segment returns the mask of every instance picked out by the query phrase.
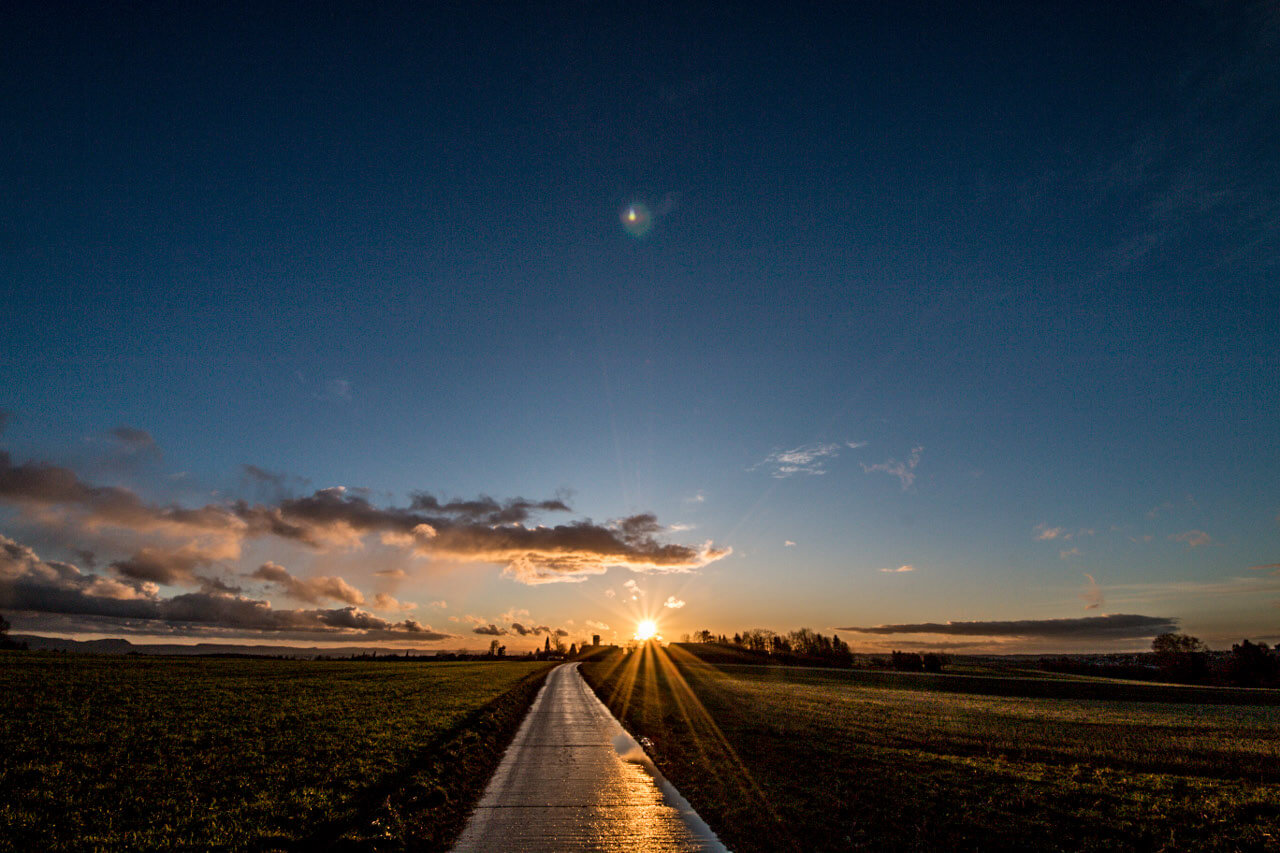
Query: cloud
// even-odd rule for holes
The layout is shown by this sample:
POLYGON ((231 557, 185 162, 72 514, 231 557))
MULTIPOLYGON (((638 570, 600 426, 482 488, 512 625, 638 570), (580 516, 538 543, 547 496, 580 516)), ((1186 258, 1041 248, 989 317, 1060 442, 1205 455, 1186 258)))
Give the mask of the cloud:
POLYGON ((380 570, 373 573, 375 576, 388 578, 394 580, 402 580, 408 577, 408 573, 401 569, 392 569, 388 570, 380 570))
POLYGON ((774 451, 748 470, 763 468, 769 469, 774 478, 787 478, 798 474, 813 475, 822 475, 826 473, 825 467, 828 460, 837 456, 842 445, 837 443, 812 443, 788 450, 774 451))
POLYGON ((425 493, 415 494, 410 507, 378 507, 363 496, 337 486, 267 504, 238 501, 225 505, 210 504, 196 509, 150 505, 129 489, 88 485, 68 469, 37 463, 13 465, 8 454, 0 450, 0 501, 40 509, 42 518, 92 531, 107 525, 129 531, 217 541, 226 559, 235 558, 244 539, 269 536, 302 544, 321 551, 361 548, 366 536, 377 535, 383 543, 417 555, 505 565, 505 575, 527 584, 580 581, 616 566, 640 572, 692 572, 731 553, 730 548, 664 543, 657 537, 665 532, 653 514, 643 513, 601 524, 585 520, 552 526, 524 524, 532 513, 569 510, 560 498, 534 502, 518 498, 501 503, 488 497, 443 503, 425 493))
POLYGON ((233 555, 234 551, 204 549, 191 543, 176 549, 144 547, 128 558, 111 563, 111 569, 123 577, 133 580, 154 582, 160 584, 191 583, 194 579, 194 569, 212 564, 219 559, 233 555))
POLYGON ((71 520, 90 531, 107 526, 139 532, 156 532, 173 535, 215 535, 238 541, 248 525, 229 508, 213 505, 190 509, 174 506, 155 506, 145 502, 129 489, 89 485, 68 469, 42 463, 13 464, 8 452, 0 451, 0 500, 27 508, 36 507, 47 510, 60 509, 71 520))
POLYGON ((353 605, 365 604, 364 596, 357 590, 340 577, 323 576, 305 580, 295 577, 279 564, 268 561, 255 570, 249 577, 266 581, 284 594, 297 600, 315 604, 324 599, 329 599, 353 605))
POLYGON ((326 382, 321 394, 316 395, 318 399, 330 402, 351 402, 352 383, 348 380, 343 378, 334 378, 326 382))
POLYGON ((695 503, 700 504, 706 502, 706 497, 703 491, 698 491, 693 495, 682 500, 686 503, 695 503))
POLYGON ((1072 535, 1061 527, 1049 527, 1045 524, 1038 524, 1034 530, 1034 539, 1038 541, 1050 541, 1060 537, 1070 539, 1072 535))
POLYGON ((880 568, 879 571, 883 573, 906 573, 915 571, 915 567, 909 564, 905 564, 895 568, 880 568))
POLYGON ((378 593, 374 599, 375 606, 378 610, 387 611, 401 611, 405 612, 417 609, 418 604, 410 602, 402 602, 387 594, 383 593, 378 593))
POLYGON ((629 579, 622 584, 629 594, 629 598, 634 601, 638 600, 640 596, 645 595, 644 590, 640 588, 634 579, 629 579))
POLYGON ((1084 576, 1087 580, 1088 584, 1085 589, 1081 592, 1080 597, 1085 603, 1085 610, 1099 609, 1104 605, 1105 600, 1101 589, 1091 574, 1085 573, 1084 576))
POLYGON ((854 449, 859 449, 868 445, 870 443, 866 441, 846 441, 845 444, 847 448, 854 449))
POLYGON ((352 606, 331 610, 277 610, 269 602, 215 590, 187 593, 168 598, 160 597, 155 583, 139 582, 130 583, 82 572, 71 564, 41 560, 33 550, 0 534, 0 608, 139 621, 154 631, 165 625, 215 632, 229 629, 279 633, 316 638, 441 640, 451 637, 410 619, 394 623, 352 606))
POLYGON ((784 547, 796 547, 796 542, 792 540, 784 540, 784 547))
POLYGON ((13 414, 8 410, 0 409, 0 435, 2 435, 10 422, 13 420, 13 414))
POLYGON ((959 636, 1106 639, 1141 638, 1178 630, 1177 620, 1169 618, 1124 614, 1102 616, 1039 620, 954 622, 938 623, 894 624, 869 627, 843 627, 838 630, 869 634, 933 634, 959 636))
POLYGON ((159 448, 152 435, 147 431, 127 426, 120 426, 111 430, 110 434, 126 453, 132 454, 143 453, 150 453, 159 454, 159 448))
POLYGON ((591 620, 586 620, 586 625, 590 628, 601 631, 606 631, 610 630, 610 626, 607 624, 602 622, 591 620))
POLYGON ((1271 571, 1274 573, 1280 574, 1280 563, 1272 563, 1270 564, 1266 564, 1251 566, 1248 569, 1255 571, 1271 571))
POLYGON ((508 634, 507 630, 491 623, 473 628, 473 633, 478 635, 501 636, 508 634))
POLYGON ((1212 544, 1212 540, 1209 534, 1200 530, 1193 529, 1176 534, 1170 535, 1170 539, 1174 541, 1182 542, 1193 548, 1212 544))
POLYGON ((613 588, 609 588, 604 590, 605 597, 612 599, 617 595, 616 590, 612 589, 613 588))
POLYGON ((687 602, 678 599, 673 595, 670 595, 663 604, 664 608, 677 609, 685 607, 687 602))
POLYGON ((1081 555, 1081 553, 1078 548, 1074 546, 1070 548, 1059 551, 1060 559, 1064 560, 1081 555))
POLYGON ((889 459, 882 463, 871 465, 861 464, 865 473, 882 472, 899 478, 904 492, 912 486, 916 477, 915 470, 919 463, 923 452, 923 446, 915 446, 905 462, 900 462, 894 459, 889 459))
POLYGON ((447 601, 443 600, 438 600, 429 602, 429 606, 436 607, 443 609, 447 609, 448 605, 447 601))

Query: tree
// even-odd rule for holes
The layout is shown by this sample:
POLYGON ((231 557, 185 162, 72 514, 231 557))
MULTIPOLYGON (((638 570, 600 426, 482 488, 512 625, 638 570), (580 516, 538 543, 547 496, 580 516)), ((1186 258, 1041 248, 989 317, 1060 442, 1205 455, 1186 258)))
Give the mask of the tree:
POLYGON ((578 653, 578 649, 576 643, 571 643, 568 653, 569 657, 575 657, 578 653))
POLYGON ((1152 647, 1157 665, 1168 679, 1180 681, 1202 681, 1207 674, 1208 648, 1198 637, 1177 633, 1165 633, 1153 638, 1152 647))
POLYGON ((551 642, 549 634, 544 643, 544 652, 549 653, 551 649, 551 642))
POLYGON ((4 616, 0 613, 0 650, 26 650, 28 647, 25 642, 20 643, 11 639, 8 635, 10 624, 4 616))
POLYGON ((1280 670, 1280 663, 1266 643, 1253 644, 1246 639, 1239 644, 1232 646, 1232 655, 1228 665, 1229 676, 1232 682, 1240 686, 1253 687, 1268 685, 1274 683, 1280 670))
POLYGON ((499 641, 496 639, 491 640, 488 654, 491 657, 498 657, 500 645, 499 641))
POLYGON ((556 634, 554 638, 554 644, 553 646, 555 653, 562 655, 566 653, 566 648, 562 638, 559 634, 556 634))

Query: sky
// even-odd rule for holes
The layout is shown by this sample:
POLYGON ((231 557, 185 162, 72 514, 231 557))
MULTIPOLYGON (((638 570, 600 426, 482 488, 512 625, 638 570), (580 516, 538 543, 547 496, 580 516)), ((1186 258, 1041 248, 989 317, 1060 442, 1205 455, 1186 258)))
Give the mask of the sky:
POLYGON ((0 412, 0 608, 18 633, 155 642, 353 643, 521 651, 553 639, 623 641, 649 616, 668 640, 700 630, 836 630, 855 650, 1064 651, 1145 649, 1161 631, 1191 632, 1213 646, 1280 639, 1280 19, 1275 3, 846 4, 546 3, 112 5, 7 4, 0 14, 0 412))

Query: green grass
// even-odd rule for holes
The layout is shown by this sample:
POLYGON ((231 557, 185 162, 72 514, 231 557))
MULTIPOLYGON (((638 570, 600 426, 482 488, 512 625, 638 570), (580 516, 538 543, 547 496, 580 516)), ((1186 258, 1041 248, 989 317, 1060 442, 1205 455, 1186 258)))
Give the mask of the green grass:
POLYGON ((844 671, 801 670, 778 667, 711 667, 674 648, 675 665, 651 651, 628 658, 621 653, 583 666, 583 673, 633 734, 652 739, 655 762, 731 848, 738 851, 878 849, 1006 849, 1274 850, 1280 848, 1280 707, 1244 706, 1185 701, 1194 691, 1173 702, 1089 698, 1096 685, 1066 681, 1006 685, 1005 694, 958 692, 956 679, 940 690, 936 679, 863 683, 844 671), (1054 695, 1015 695, 1043 690, 1053 683, 1054 695))
POLYGON ((455 837, 550 667, 539 663, 395 663, 109 657, 31 653, 0 654, 0 850, 184 849, 444 849, 455 837))

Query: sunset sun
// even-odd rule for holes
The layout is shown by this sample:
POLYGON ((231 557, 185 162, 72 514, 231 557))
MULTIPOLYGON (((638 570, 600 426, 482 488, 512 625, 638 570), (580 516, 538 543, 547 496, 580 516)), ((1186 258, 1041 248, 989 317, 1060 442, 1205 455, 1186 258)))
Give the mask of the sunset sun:
POLYGON ((658 630, 655 621, 646 619, 639 622, 636 631, 635 636, 637 640, 646 641, 653 639, 657 634, 658 630))

